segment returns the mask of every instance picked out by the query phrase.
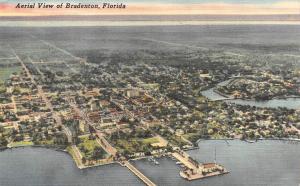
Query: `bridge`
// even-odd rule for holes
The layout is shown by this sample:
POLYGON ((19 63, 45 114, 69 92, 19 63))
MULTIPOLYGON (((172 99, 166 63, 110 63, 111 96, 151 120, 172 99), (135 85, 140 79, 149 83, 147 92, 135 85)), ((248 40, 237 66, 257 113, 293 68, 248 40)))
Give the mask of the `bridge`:
POLYGON ((148 186, 156 186, 156 184, 154 183, 142 173, 129 162, 127 160, 126 162, 125 160, 124 165, 138 177, 148 186))

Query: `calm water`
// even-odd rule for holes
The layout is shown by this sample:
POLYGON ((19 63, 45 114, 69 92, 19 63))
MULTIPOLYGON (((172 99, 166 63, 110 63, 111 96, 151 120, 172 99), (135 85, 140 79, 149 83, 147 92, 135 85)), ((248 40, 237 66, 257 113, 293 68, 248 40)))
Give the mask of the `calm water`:
POLYGON ((33 21, 28 20, 28 21, 0 21, 0 27, 103 27, 113 27, 128 26, 132 27, 141 26, 188 26, 218 25, 216 26, 225 25, 231 25, 229 26, 236 25, 289 25, 296 26, 300 25, 300 21, 265 21, 261 22, 255 21, 245 21, 247 22, 239 21, 75 21, 77 20, 69 21, 49 21, 51 22, 43 21, 33 21))
POLYGON ((190 155, 199 161, 212 162, 214 161, 215 146, 217 150, 217 162, 224 165, 230 172, 230 174, 220 176, 201 180, 197 180, 192 182, 188 182, 179 177, 179 173, 180 167, 176 166, 174 161, 167 159, 160 160, 161 166, 156 166, 146 161, 139 161, 134 164, 155 182, 161 185, 171 186, 175 185, 210 186, 297 186, 300 182, 300 163, 299 159, 300 155, 300 143, 296 144, 290 144, 279 141, 262 141, 251 144, 236 140, 227 142, 223 141, 212 141, 214 140, 200 142, 200 149, 194 150, 189 152, 190 155))
POLYGON ((84 170, 78 170, 69 154, 48 149, 38 148, 29 148, 21 148, 0 152, 0 186, 88 186, 111 185, 117 185, 140 186, 144 184, 127 169, 116 164, 84 170))
MULTIPOLYGON (((188 152, 199 161, 213 162, 214 158, 214 149, 217 148, 217 161, 225 166, 230 172, 230 174, 191 182, 186 181, 179 176, 180 167, 175 164, 171 159, 165 158, 159 159, 160 165, 156 166, 146 160, 135 161, 133 164, 152 180, 159 185, 168 186, 180 185, 205 186, 241 186, 245 185, 262 186, 297 186, 300 182, 300 143, 293 144, 280 141, 261 141, 251 144, 236 140, 227 142, 210 140, 200 142, 200 149, 195 150, 188 152)), ((20 149, 8 150, 0 153, 0 185, 3 186, 53 186, 72 186, 125 185, 144 185, 136 177, 125 168, 118 165, 111 165, 85 170, 78 170, 75 166, 70 156, 64 153, 40 148, 24 148, 20 149)))
MULTIPOLYGON (((271 107, 269 108, 285 107, 291 109, 300 109, 300 98, 288 98, 286 99, 275 99, 263 101, 247 100, 236 99, 234 100, 225 100, 225 102, 229 103, 233 103, 241 105, 247 105, 259 107, 271 107)), ((201 92, 203 96, 204 96, 210 99, 211 100, 215 100, 224 99, 225 97, 213 91, 213 88, 206 90, 201 92)), ((219 84, 220 85, 224 85, 229 81, 225 81, 219 84)))

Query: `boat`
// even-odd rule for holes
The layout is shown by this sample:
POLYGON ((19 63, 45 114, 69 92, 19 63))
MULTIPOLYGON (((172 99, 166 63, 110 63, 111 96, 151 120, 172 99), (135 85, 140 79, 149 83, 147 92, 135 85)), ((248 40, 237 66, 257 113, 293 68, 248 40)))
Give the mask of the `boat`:
POLYGON ((148 161, 152 162, 154 160, 152 156, 150 156, 149 158, 148 156, 148 161))
POLYGON ((155 162, 154 160, 155 165, 159 165, 159 162, 155 160, 155 162))
POLYGON ((251 143, 255 143, 257 141, 255 140, 249 140, 245 139, 246 142, 251 143))
POLYGON ((156 159, 151 156, 151 157, 148 158, 148 161, 152 162, 156 165, 159 165, 159 163, 156 159))
POLYGON ((181 165, 182 164, 179 160, 178 162, 177 160, 176 165, 181 165))

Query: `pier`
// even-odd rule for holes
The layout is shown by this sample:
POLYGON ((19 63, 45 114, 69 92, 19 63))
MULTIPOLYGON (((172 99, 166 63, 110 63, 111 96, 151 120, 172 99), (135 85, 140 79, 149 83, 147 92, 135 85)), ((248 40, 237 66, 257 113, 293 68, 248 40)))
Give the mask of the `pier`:
POLYGON ((220 175, 229 173, 224 167, 216 163, 206 163, 202 164, 197 162, 197 161, 192 159, 186 152, 183 151, 180 151, 172 153, 172 156, 177 159, 180 163, 184 165, 184 170, 180 171, 180 176, 190 181, 198 179, 220 175))
POLYGON ((181 153, 183 154, 180 154, 177 152, 172 153, 172 156, 175 158, 180 162, 186 167, 190 169, 195 169, 197 168, 196 165, 192 164, 189 160, 189 156, 186 152, 182 151, 181 153))
POLYGON ((148 186, 156 186, 156 184, 154 183, 142 173, 136 168, 128 161, 125 161, 124 164, 127 168, 131 171, 139 178, 148 186))

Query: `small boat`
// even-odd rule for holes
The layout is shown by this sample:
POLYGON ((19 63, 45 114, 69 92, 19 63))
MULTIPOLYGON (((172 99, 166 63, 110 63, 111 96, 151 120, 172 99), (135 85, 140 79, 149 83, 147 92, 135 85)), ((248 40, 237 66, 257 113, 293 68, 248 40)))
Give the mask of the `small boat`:
POLYGON ((244 140, 249 143, 255 143, 257 141, 255 140, 246 140, 248 139, 244 140))
POLYGON ((149 158, 148 156, 148 161, 153 161, 154 160, 152 156, 150 156, 149 158))
POLYGON ((159 163, 155 158, 151 157, 150 158, 149 156, 148 161, 152 162, 156 165, 159 165, 159 163))
POLYGON ((155 160, 154 163, 155 165, 159 165, 159 162, 155 160))
POLYGON ((178 162, 177 160, 176 165, 181 165, 182 164, 179 160, 178 162))

